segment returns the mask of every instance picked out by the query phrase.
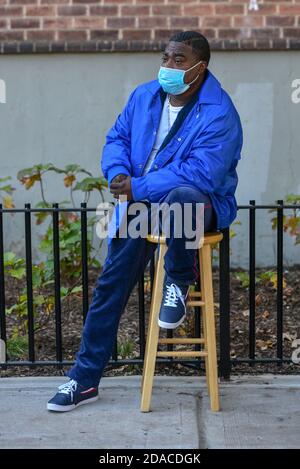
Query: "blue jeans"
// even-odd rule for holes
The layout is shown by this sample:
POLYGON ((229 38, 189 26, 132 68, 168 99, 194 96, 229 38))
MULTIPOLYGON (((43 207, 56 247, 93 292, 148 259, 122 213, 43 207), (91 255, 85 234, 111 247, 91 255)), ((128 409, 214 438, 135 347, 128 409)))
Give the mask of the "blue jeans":
MULTIPOLYGON (((86 387, 97 387, 99 383, 104 370, 111 356, 118 329, 120 319, 132 291, 149 262, 158 244, 149 242, 144 237, 132 238, 122 238, 114 237, 110 243, 102 271, 93 290, 92 299, 84 325, 80 349, 76 356, 75 365, 65 374, 86 387)), ((169 236, 167 242, 168 249, 165 256, 164 266, 166 273, 171 280, 178 283, 190 285, 197 280, 199 273, 196 267, 197 249, 186 249, 185 245, 186 237, 179 238, 173 237, 171 220, 169 236)), ((169 203, 200 202, 204 203, 204 232, 216 230, 216 216, 208 195, 190 186, 176 188, 169 192, 163 201, 169 203)), ((148 205, 146 216, 150 218, 150 203, 148 205)), ((195 226, 195 210, 192 215, 193 221, 193 229, 195 226)), ((134 216, 129 214, 127 222, 128 224, 134 216)))

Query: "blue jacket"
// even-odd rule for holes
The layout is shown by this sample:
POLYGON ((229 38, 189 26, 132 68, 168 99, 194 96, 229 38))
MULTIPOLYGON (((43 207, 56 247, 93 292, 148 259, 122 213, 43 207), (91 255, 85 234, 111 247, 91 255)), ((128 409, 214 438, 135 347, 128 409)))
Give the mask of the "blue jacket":
MULTIPOLYGON (((109 184, 115 176, 121 173, 131 176, 133 200, 137 201, 147 199, 151 202, 160 202, 170 190, 179 186, 191 185, 209 194, 216 213, 218 230, 229 226, 237 216, 237 204, 234 196, 238 181, 236 167, 241 155, 243 138, 240 118, 229 96, 221 87, 220 83, 208 69, 204 82, 191 101, 180 112, 168 135, 159 150, 149 172, 143 176, 141 175, 154 143, 166 94, 162 89, 157 79, 137 86, 130 95, 123 110, 106 136, 106 142, 103 148, 101 164, 103 173, 109 184)), ((127 201, 116 205, 120 210, 119 216, 122 217, 127 201)))

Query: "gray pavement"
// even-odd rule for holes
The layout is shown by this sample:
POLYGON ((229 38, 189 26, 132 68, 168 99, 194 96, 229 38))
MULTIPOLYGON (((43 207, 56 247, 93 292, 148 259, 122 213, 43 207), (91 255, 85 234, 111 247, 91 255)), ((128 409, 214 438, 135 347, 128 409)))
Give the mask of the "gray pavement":
POLYGON ((210 412, 204 377, 177 377, 155 376, 152 400, 151 413, 140 413, 140 386, 141 376, 103 377, 100 384, 100 397, 97 402, 80 407, 69 413, 54 413, 46 411, 46 402, 56 391, 57 387, 68 378, 49 377, 31 378, 0 378, 0 448, 96 448, 101 449, 122 448, 165 448, 300 448, 300 380, 298 376, 264 375, 235 377, 229 382, 220 382, 221 411, 217 413, 210 412))

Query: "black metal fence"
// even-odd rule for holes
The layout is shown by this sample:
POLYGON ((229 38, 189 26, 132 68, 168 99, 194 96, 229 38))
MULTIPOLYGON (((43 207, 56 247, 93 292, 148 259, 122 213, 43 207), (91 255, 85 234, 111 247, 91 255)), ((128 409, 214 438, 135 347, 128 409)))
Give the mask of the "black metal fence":
MULTIPOLYGON (((260 362, 278 363, 291 362, 291 358, 283 356, 283 232, 284 210, 300 208, 295 205, 284 205, 283 200, 278 200, 276 205, 256 205, 254 200, 250 200, 249 205, 239 205, 237 210, 247 210, 249 218, 249 347, 248 357, 231 358, 230 353, 231 337, 230 324, 230 234, 229 229, 222 230, 223 238, 219 247, 219 342, 219 375, 225 379, 229 379, 232 365, 239 363, 248 363, 250 366, 260 362), (255 292, 256 288, 255 279, 256 259, 255 254, 257 241, 255 232, 256 210, 275 209, 277 213, 277 299, 277 349, 275 358, 256 358, 256 329, 255 292)), ((61 322, 61 286, 60 263, 59 228, 59 214, 64 211, 76 212, 80 213, 81 223, 82 310, 84 322, 89 307, 88 288, 88 264, 87 219, 88 212, 95 212, 96 208, 87 208, 86 204, 82 203, 80 208, 62 208, 57 204, 53 204, 52 208, 40 209, 32 208, 27 202, 24 209, 4 209, 0 203, 0 325, 2 346, 7 343, 5 274, 4 265, 4 215, 10 213, 24 213, 27 302, 28 330, 28 359, 11 361, 3 357, 0 367, 5 368, 15 366, 55 366, 60 367, 72 365, 72 361, 65 360, 63 356, 63 338, 61 322), (32 235, 31 222, 33 213, 43 211, 52 212, 53 236, 54 282, 55 301, 54 310, 55 318, 56 360, 48 361, 36 361, 32 271, 32 235)), ((146 334, 145 321, 144 274, 139 280, 138 287, 139 333, 139 343, 140 353, 139 357, 132 359, 119 359, 117 351, 117 338, 108 368, 128 364, 142 364, 144 359, 146 334)), ((180 363, 189 367, 202 368, 201 358, 191 360, 172 358, 158 358, 156 363, 180 363)), ((200 315, 195 313, 195 328, 196 334, 200 335, 200 315)), ((150 264, 150 275, 152 287, 154 272, 154 257, 150 264)), ((172 337, 173 331, 167 330, 167 336, 172 337)), ((169 343, 168 348, 172 350, 173 345, 169 343)))

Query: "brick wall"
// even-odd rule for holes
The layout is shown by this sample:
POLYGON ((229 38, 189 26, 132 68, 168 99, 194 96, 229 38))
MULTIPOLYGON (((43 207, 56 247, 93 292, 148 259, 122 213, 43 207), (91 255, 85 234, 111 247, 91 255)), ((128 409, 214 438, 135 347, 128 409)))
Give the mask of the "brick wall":
POLYGON ((185 29, 193 29, 201 31, 209 39, 213 49, 300 49, 300 0, 258 0, 259 10, 249 10, 249 0, 105 0, 0 0, 0 34, 1 52, 89 51, 98 50, 159 50, 173 32, 185 29))

